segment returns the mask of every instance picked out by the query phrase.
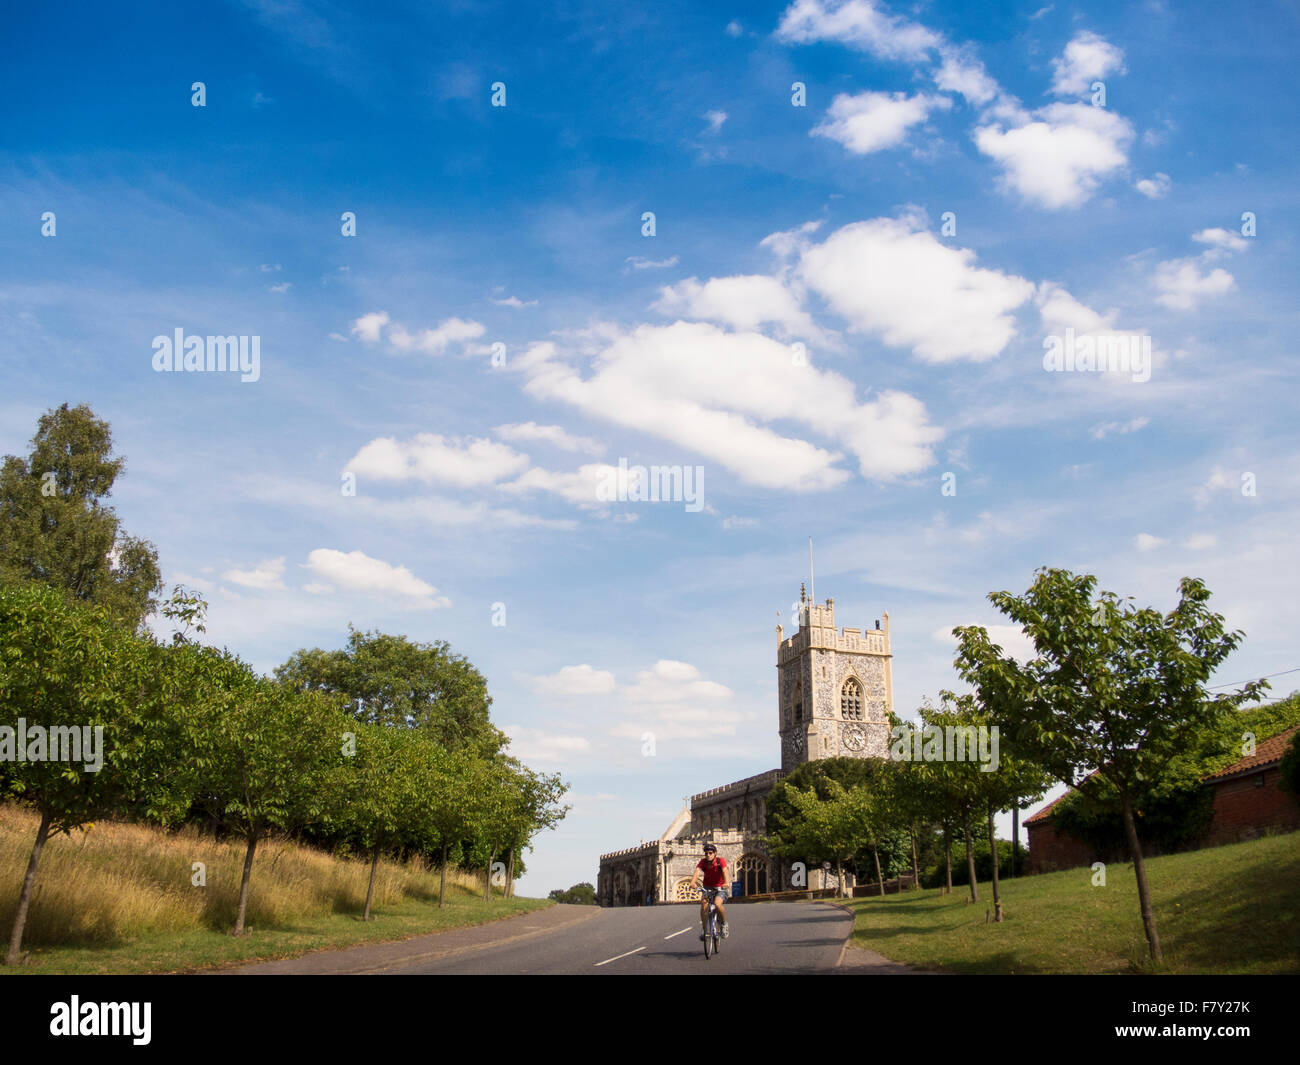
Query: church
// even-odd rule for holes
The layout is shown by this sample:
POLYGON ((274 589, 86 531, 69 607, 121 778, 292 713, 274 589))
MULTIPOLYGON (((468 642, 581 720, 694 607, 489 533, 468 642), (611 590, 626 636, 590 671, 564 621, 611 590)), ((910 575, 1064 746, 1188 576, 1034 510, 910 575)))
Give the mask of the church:
POLYGON ((790 863, 769 855, 764 843, 767 797, 776 783, 803 763, 831 757, 887 758, 893 705, 889 617, 886 611, 871 629, 836 628, 833 598, 817 606, 801 585, 797 630, 789 637, 777 626, 777 719, 782 767, 698 793, 658 838, 635 847, 601 855, 596 894, 598 905, 609 907, 698 899, 689 887, 706 842, 712 842, 729 865, 736 895, 754 895, 802 887, 817 889, 837 886, 834 869, 808 868, 806 884, 793 884, 790 863))

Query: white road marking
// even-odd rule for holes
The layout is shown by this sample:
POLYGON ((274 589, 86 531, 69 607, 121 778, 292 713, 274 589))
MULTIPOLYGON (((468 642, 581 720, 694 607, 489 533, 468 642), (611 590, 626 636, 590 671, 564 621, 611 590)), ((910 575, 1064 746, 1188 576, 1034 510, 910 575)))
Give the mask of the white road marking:
POLYGON ((690 931, 691 931, 691 927, 689 925, 688 927, 664 937, 665 940, 667 940, 690 931))
POLYGON ((594 967, 599 967, 614 961, 638 952, 646 948, 643 946, 598 963, 596 963, 594 967))

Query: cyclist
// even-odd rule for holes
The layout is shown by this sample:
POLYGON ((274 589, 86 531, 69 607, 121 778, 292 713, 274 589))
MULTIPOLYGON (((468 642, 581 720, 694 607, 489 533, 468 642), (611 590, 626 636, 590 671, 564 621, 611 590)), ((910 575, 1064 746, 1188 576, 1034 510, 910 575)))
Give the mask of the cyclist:
POLYGON ((723 938, 728 938, 729 932, 723 900, 730 887, 725 859, 718 857, 715 846, 711 843, 707 843, 704 848, 704 856, 698 864, 690 887, 695 890, 703 877, 704 892, 702 896, 700 913, 702 927, 701 942, 705 937, 704 932, 707 931, 708 911, 708 901, 711 894, 715 894, 715 903, 721 924, 723 938))

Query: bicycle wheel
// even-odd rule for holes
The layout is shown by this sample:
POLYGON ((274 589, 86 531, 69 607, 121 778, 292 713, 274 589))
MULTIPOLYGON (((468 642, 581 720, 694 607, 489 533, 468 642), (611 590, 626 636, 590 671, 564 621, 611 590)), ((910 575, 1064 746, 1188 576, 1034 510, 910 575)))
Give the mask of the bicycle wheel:
POLYGON ((708 920, 706 924, 704 939, 704 953, 707 961, 710 954, 710 945, 715 942, 713 934, 713 930, 716 918, 712 905, 710 903, 708 920))

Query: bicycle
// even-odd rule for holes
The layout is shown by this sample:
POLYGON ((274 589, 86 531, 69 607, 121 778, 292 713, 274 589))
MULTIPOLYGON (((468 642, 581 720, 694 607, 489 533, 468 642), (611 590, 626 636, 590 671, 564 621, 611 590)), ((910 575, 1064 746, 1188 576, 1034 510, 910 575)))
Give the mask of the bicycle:
POLYGON ((720 942, 722 937, 718 929, 718 913, 715 900, 722 890, 721 888, 704 888, 703 892, 708 898, 708 906, 704 937, 704 952, 706 960, 710 957, 710 946, 712 946, 712 953, 717 954, 720 949, 720 942))

